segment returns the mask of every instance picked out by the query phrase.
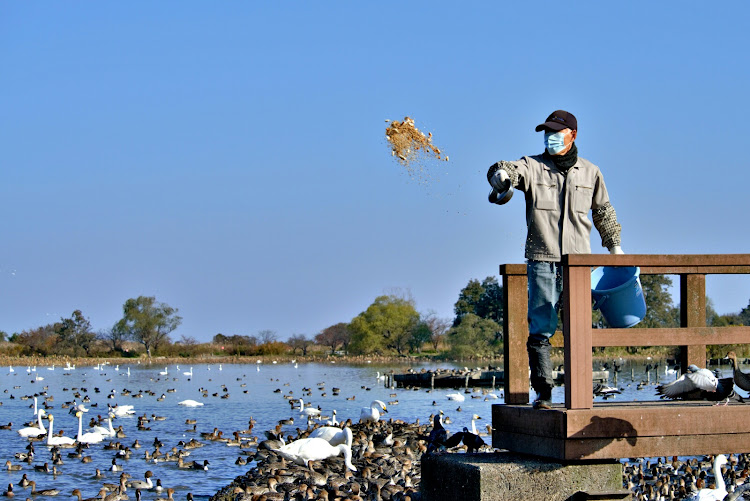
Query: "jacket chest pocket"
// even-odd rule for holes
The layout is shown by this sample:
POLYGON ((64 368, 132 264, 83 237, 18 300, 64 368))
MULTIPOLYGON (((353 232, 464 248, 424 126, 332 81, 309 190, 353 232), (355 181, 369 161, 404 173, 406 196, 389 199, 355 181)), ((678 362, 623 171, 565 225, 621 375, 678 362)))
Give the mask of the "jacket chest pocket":
POLYGON ((557 184, 553 183, 536 183, 534 208, 541 210, 558 210, 559 208, 557 184))
POLYGON ((573 194, 572 201, 573 209, 577 212, 582 212, 586 213, 592 208, 593 188, 594 187, 582 185, 576 185, 573 194))

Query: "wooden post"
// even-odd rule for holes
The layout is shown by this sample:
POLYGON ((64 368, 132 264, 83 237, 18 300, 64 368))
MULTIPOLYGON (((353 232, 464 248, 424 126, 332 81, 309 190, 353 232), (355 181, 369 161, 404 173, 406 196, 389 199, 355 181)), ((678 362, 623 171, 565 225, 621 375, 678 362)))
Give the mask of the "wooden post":
POLYGON ((504 316, 503 324, 504 334, 504 383, 505 404, 525 404, 529 402, 529 370, 526 344, 528 337, 528 282, 525 265, 501 265, 500 270, 503 280, 503 294, 504 316))
MULTIPOLYGON (((706 326, 705 274, 680 274, 680 317, 681 327, 702 327, 706 326)), ((706 345, 692 345, 690 346, 682 346, 680 352, 681 369, 683 373, 687 371, 687 367, 692 364, 702 368, 706 367, 706 345)))
POLYGON ((587 409, 593 407, 592 333, 591 288, 591 271, 589 266, 569 266, 567 256, 563 256, 563 298, 564 302, 563 329, 565 349, 565 376, 565 405, 567 409, 587 409))

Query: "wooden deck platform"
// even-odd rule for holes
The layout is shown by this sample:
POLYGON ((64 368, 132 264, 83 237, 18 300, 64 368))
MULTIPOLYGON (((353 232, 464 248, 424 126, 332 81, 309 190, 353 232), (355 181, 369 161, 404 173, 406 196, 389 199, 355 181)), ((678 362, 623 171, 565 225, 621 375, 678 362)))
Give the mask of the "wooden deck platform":
POLYGON ((584 461, 614 458, 666 456, 679 455, 700 455, 710 453, 744 453, 750 451, 750 404, 731 403, 725 406, 709 402, 659 401, 655 402, 596 403, 589 409, 567 409, 561 404, 550 410, 533 410, 530 405, 497 404, 492 407, 493 432, 492 447, 565 461, 584 461))

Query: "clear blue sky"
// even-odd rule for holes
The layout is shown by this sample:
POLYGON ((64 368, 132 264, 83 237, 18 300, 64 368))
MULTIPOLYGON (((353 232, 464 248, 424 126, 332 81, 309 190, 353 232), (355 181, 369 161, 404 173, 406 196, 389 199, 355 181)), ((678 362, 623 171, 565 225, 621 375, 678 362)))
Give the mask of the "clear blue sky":
MULTIPOLYGON (((542 153, 542 136, 533 130, 553 109, 568 109, 579 118, 579 154, 600 166, 623 229, 623 247, 626 253, 747 253, 750 247, 747 219, 750 178, 747 89, 750 4, 746 2, 425 2, 79 2, 3 2, 0 6, 0 212, 0 329, 12 333, 53 322, 79 308, 98 330, 119 320, 125 300, 146 294, 179 309, 184 321, 172 339, 185 335, 205 342, 217 333, 254 335, 261 329, 274 329, 282 340, 293 334, 313 335, 331 324, 349 321, 385 292, 409 289, 419 309, 450 317, 459 292, 470 279, 496 275, 500 263, 523 263, 525 224, 522 196, 502 208, 487 203, 486 169, 495 161, 542 153), (409 114, 451 158, 432 168, 432 181, 416 183, 390 155, 384 139, 385 119, 400 119, 409 114)), ((738 312, 750 300, 749 278, 709 278, 708 293, 720 313, 738 312)), ((592 233, 593 252, 603 252, 597 232, 592 233)))

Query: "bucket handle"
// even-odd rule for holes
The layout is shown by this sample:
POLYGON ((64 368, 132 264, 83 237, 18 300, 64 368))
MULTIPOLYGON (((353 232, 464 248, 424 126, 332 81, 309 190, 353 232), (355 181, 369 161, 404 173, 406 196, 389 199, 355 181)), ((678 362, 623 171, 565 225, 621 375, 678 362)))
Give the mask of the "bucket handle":
POLYGON ((605 294, 596 299, 593 306, 593 309, 597 310, 601 308, 609 297, 610 296, 605 294))

